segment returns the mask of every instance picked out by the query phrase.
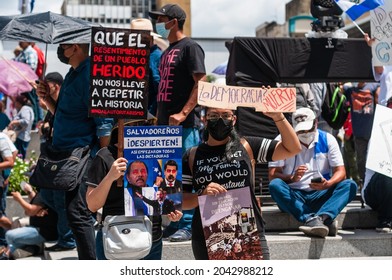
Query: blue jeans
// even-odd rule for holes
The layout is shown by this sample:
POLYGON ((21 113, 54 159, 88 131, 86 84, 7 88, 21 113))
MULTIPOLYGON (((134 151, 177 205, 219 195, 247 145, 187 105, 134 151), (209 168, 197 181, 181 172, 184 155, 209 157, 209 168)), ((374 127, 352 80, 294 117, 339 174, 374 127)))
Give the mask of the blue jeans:
POLYGON ((331 218, 326 221, 326 224, 330 224, 347 204, 355 197, 357 190, 357 185, 353 180, 347 179, 326 190, 316 191, 306 191, 293 189, 281 179, 273 179, 269 185, 270 194, 283 212, 287 212, 294 216, 297 220, 304 223, 309 217, 316 216, 327 215, 331 218))
POLYGON ((34 227, 26 226, 28 227, 23 227, 10 230, 9 229, 6 233, 6 240, 9 246, 11 253, 15 251, 15 249, 21 248, 27 245, 37 245, 39 246, 46 241, 44 237, 40 234, 38 229, 34 227))
MULTIPOLYGON (((184 153, 189 149, 200 144, 200 134, 198 129, 196 128, 183 128, 182 133, 182 143, 183 153, 184 153)), ((191 231, 191 226, 194 212, 194 208, 190 210, 183 210, 183 215, 181 219, 177 222, 171 222, 168 227, 170 228, 177 229, 182 229, 186 230, 191 231)))
POLYGON ((68 248, 74 248, 76 245, 76 243, 71 230, 68 225, 67 215, 65 201, 65 191, 45 189, 41 189, 40 192, 41 197, 46 205, 56 211, 58 217, 57 226, 58 237, 57 244, 63 247, 68 248))
MULTIPOLYGON (((162 250, 163 246, 162 239, 153 242, 152 245, 150 252, 147 256, 142 259, 143 260, 161 260, 162 256, 162 250)), ((97 259, 100 260, 107 260, 105 256, 103 246, 102 229, 97 230, 96 241, 96 245, 97 259)))
POLYGON ((95 237, 95 230, 93 225, 94 221, 91 212, 87 209, 86 196, 87 187, 85 182, 87 176, 87 172, 91 164, 91 157, 88 161, 86 170, 82 182, 74 190, 66 192, 66 201, 67 217, 69 224, 74 236, 77 246, 78 255, 79 259, 84 260, 96 260, 95 237))

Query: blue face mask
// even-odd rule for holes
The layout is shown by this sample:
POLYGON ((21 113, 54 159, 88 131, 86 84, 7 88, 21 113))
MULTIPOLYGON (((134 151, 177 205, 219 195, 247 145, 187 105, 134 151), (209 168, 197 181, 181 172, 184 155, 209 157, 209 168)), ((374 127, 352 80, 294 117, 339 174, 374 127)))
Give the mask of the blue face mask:
POLYGON ((159 23, 156 23, 156 30, 158 34, 162 36, 162 38, 167 39, 170 33, 171 29, 171 27, 168 31, 165 27, 165 26, 167 22, 163 22, 159 23))

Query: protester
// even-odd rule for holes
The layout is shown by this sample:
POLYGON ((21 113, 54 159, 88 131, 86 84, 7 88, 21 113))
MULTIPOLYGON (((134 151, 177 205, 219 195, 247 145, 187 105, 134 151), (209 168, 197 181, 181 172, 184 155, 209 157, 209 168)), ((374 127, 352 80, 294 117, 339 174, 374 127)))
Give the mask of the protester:
MULTIPOLYGON (((108 144, 110 132, 112 127, 112 120, 105 118, 95 118, 89 117, 89 101, 90 69, 89 44, 60 44, 57 51, 58 58, 61 62, 71 65, 71 67, 65 78, 61 88, 57 102, 53 98, 50 94, 50 90, 48 85, 45 81, 41 81, 37 89, 38 96, 43 99, 43 101, 47 107, 54 115, 54 120, 52 144, 55 149, 62 150, 67 150, 90 145, 92 158, 100 147, 104 147, 108 144)), ((73 190, 66 192, 66 197, 67 217, 76 241, 78 254, 79 259, 96 259, 94 221, 91 214, 86 205, 86 192, 85 175, 81 183, 73 190)), ((87 170, 91 163, 91 159, 87 163, 87 170)))
MULTIPOLYGON (((26 42, 20 41, 19 45, 23 50, 20 55, 15 58, 15 61, 21 62, 26 64, 30 66, 32 70, 36 72, 39 64, 39 59, 38 55, 36 51, 33 47, 33 42, 26 42)), ((34 113, 34 119, 32 125, 32 129, 35 130, 38 123, 43 117, 43 113, 39 106, 38 102, 38 98, 35 87, 37 85, 33 84, 33 90, 26 94, 26 95, 31 103, 32 108, 34 113)))
MULTIPOLYGON (((194 108, 197 104, 197 94, 198 82, 206 80, 206 72, 204 62, 204 51, 197 43, 183 33, 183 28, 186 18, 186 13, 178 4, 166 4, 158 11, 150 11, 149 14, 152 19, 156 20, 156 28, 157 32, 164 39, 168 39, 170 45, 162 55, 159 68, 161 79, 159 85, 157 103, 158 109, 157 113, 158 125, 182 125, 183 129, 182 141, 183 153, 191 147, 199 144, 200 140, 199 131, 196 125, 196 121, 194 108)), ((170 241, 185 241, 191 239, 191 226, 193 210, 188 210, 183 212, 183 217, 179 223, 170 223, 164 232, 164 237, 168 237, 170 241)))
POLYGON ((37 59, 38 59, 37 63, 37 67, 35 72, 39 78, 42 78, 44 74, 44 69, 45 71, 46 65, 45 56, 43 52, 34 41, 31 44, 32 48, 36 51, 37 55, 37 59))
POLYGON ((392 178, 366 168, 366 172, 364 186, 362 190, 362 197, 367 205, 369 205, 373 210, 377 212, 378 216, 378 222, 376 226, 376 231, 382 233, 388 233, 392 231, 392 178))
MULTIPOLYGON (((117 158, 118 146, 118 128, 116 125, 112 132, 109 146, 99 150, 90 168, 87 182, 88 186, 87 195, 87 205, 92 212, 96 212, 98 209, 103 208, 102 217, 103 221, 107 215, 125 215, 124 194, 124 187, 117 187, 117 179, 125 175, 130 184, 137 184, 144 187, 146 185, 147 171, 144 164, 142 167, 144 169, 143 176, 139 176, 143 174, 137 170, 136 179, 132 180, 129 174, 133 171, 131 164, 126 175, 127 165, 127 160, 122 157, 117 158)), ((162 217, 160 215, 149 217, 153 224, 153 242, 151 251, 143 260, 160 260, 162 256, 162 217)), ((101 227, 97 233, 96 237, 97 259, 102 260, 106 259, 103 250, 102 231, 101 227)), ((177 221, 181 218, 182 214, 179 210, 166 215, 170 220, 177 221)), ((137 168, 135 163, 134 168, 137 168)))
MULTIPOLYGON (((45 204, 54 209, 57 214, 57 226, 58 238, 56 244, 46 248, 46 251, 61 251, 72 250, 77 246, 71 230, 68 225, 66 206, 66 195, 65 191, 48 189, 40 189, 40 195, 45 204)), ((52 72, 45 75, 45 80, 49 88, 49 93, 52 98, 57 101, 61 86, 63 82, 63 78, 61 74, 57 72, 52 72)), ((53 121, 53 114, 48 110, 40 129, 42 134, 41 141, 41 145, 49 144, 51 136, 50 126, 53 121)))
POLYGON ((352 130, 354 138, 358 173, 361 181, 364 182, 365 173, 365 169, 368 147, 369 142, 372 130, 375 110, 375 106, 377 103, 380 86, 376 83, 371 83, 359 82, 354 86, 346 89, 345 94, 350 104, 350 107, 352 130))
POLYGON ((11 228, 11 223, 10 219, 6 215, 6 200, 8 188, 7 190, 7 184, 3 184, 5 179, 3 175, 4 171, 13 167, 14 165, 14 158, 10 147, 7 139, 4 135, 0 135, 0 154, 1 158, 0 163, 0 178, 0 247, 7 245, 5 238, 5 231, 11 228))
POLYGON ((8 246, 6 250, 0 258, 5 259, 15 259, 24 258, 29 256, 36 255, 42 252, 44 242, 56 240, 57 236, 56 226, 57 220, 57 216, 54 210, 46 206, 42 200, 40 194, 30 189, 28 192, 30 202, 26 202, 23 198, 20 192, 12 192, 13 199, 18 202, 20 206, 24 209, 26 215, 30 217, 29 221, 27 226, 17 228, 6 231, 6 239, 8 246))
MULTIPOLYGON (((208 259, 205 237, 203 231, 198 203, 198 195, 214 195, 228 191, 232 188, 238 188, 250 186, 252 202, 257 226, 261 242, 263 258, 269 260, 269 252, 264 232, 264 224, 258 204, 253 190, 254 186, 250 157, 246 148, 242 143, 234 128, 236 117, 233 111, 227 109, 207 108, 205 121, 208 138, 205 143, 199 145, 195 153, 193 163, 190 157, 190 150, 184 155, 182 164, 183 168, 183 209, 189 209, 196 208, 192 225, 192 248, 195 259, 208 259), (225 173, 230 173, 236 171, 237 176, 218 176, 225 173), (202 183, 199 178, 203 178, 206 182, 202 183)), ((275 141, 259 137, 245 137, 254 158, 259 162, 266 162, 272 160, 278 160, 293 156, 300 151, 300 144, 293 129, 282 113, 264 113, 268 117, 272 118, 282 136, 282 141, 275 141)))
POLYGON ((22 159, 25 159, 28 147, 31 139, 31 131, 34 119, 34 113, 32 107, 28 103, 28 99, 25 94, 21 94, 16 97, 14 103, 15 107, 17 110, 17 115, 13 119, 8 126, 8 128, 15 131, 17 135, 15 145, 19 152, 22 156, 22 159))
MULTIPOLYGON (((336 235, 338 226, 335 219, 342 209, 355 197, 357 186, 353 180, 345 179, 346 174, 342 156, 336 140, 331 134, 317 129, 317 121, 314 112, 308 108, 300 108, 291 116, 294 129, 302 146, 301 152, 293 157, 289 157, 284 160, 269 162, 270 193, 280 209, 292 215, 300 222, 305 223, 299 229, 309 236, 325 237, 329 234, 336 235)), ((279 140, 281 135, 275 139, 279 140)))
POLYGON ((144 30, 151 31, 150 51, 149 70, 149 81, 148 104, 148 110, 152 115, 156 116, 157 110, 157 97, 159 82, 160 82, 159 65, 162 53, 161 49, 155 43, 155 38, 160 38, 162 37, 153 31, 153 27, 151 22, 149 19, 139 18, 140 19, 135 19, 131 21, 131 29, 140 30, 144 30))

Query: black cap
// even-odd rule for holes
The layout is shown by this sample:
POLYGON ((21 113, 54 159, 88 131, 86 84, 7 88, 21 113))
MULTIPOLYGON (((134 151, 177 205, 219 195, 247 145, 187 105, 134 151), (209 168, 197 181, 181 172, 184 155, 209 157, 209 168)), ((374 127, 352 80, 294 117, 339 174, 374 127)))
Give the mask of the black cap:
POLYGON ((159 11, 151 11, 149 12, 149 16, 153 19, 157 19, 159 15, 160 16, 166 16, 170 18, 175 18, 179 21, 185 21, 186 17, 186 13, 185 12, 179 5, 175 4, 166 4, 168 5, 164 5, 159 11))
POLYGON ((47 81, 55 83, 61 86, 63 82, 63 78, 61 74, 57 72, 50 72, 52 73, 48 73, 45 77, 45 81, 47 81))

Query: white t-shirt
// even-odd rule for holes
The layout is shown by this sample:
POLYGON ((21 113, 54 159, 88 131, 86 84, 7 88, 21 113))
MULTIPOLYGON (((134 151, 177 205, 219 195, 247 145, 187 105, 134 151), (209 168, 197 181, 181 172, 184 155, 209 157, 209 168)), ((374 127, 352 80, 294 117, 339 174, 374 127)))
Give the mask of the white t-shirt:
MULTIPOLYGON (((269 162, 269 167, 283 167, 283 174, 294 174, 299 165, 307 165, 308 170, 301 179, 300 181, 291 183, 289 184, 291 188, 308 191, 312 190, 309 185, 312 178, 322 177, 329 179, 332 175, 332 167, 344 166, 344 161, 337 142, 334 136, 328 133, 326 133, 328 148, 324 147, 319 147, 319 150, 328 152, 315 152, 316 145, 321 145, 319 138, 319 129, 316 134, 315 139, 308 147, 302 145, 302 151, 295 156, 284 160, 269 162)), ((275 140, 280 140, 281 138, 279 134, 275 140)))
POLYGON ((387 102, 392 96, 392 65, 387 65, 389 66, 384 66, 384 70, 382 74, 381 75, 374 72, 374 67, 373 70, 373 74, 376 81, 380 82, 380 90, 378 98, 378 104, 379 104, 383 106, 387 106, 387 102))

